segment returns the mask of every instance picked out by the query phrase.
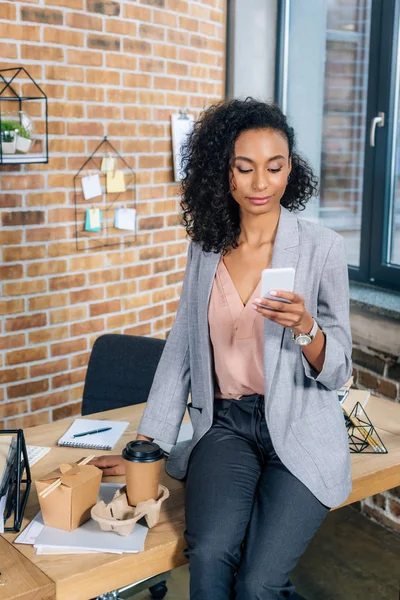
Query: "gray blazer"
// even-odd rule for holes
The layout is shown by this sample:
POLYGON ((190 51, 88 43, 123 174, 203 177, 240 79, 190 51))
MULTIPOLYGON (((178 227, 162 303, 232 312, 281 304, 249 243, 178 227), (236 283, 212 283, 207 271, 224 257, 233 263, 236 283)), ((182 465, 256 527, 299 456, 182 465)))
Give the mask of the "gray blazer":
MULTIPOLYGON (((321 372, 317 374, 305 359, 301 350, 291 339, 291 331, 272 321, 264 319, 264 373, 265 417, 275 451, 291 473, 304 483, 323 504, 333 508, 344 502, 352 488, 349 446, 343 415, 336 392, 350 377, 352 345, 349 318, 348 274, 343 240, 337 233, 299 218, 282 207, 273 253, 272 267, 295 267, 295 291, 305 297, 305 307, 316 319, 326 337, 325 361, 321 372)), ((193 440, 174 445, 167 466, 167 473, 181 480, 185 475, 191 450, 213 424, 214 372, 208 322, 208 307, 211 290, 220 254, 204 252, 199 244, 191 242, 178 312, 158 366, 139 430, 141 434, 175 444, 191 391, 189 411, 194 430, 193 440)))

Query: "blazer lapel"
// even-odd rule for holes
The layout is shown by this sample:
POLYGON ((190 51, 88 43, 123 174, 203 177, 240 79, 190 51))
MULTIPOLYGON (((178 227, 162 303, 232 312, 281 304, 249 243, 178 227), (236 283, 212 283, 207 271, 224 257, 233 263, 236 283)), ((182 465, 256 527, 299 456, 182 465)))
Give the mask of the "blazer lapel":
POLYGON ((199 318, 198 328, 199 334, 199 348, 201 355, 201 363, 204 369, 204 374, 203 378, 204 384, 205 404, 212 420, 213 414, 214 381, 212 350, 209 332, 208 317, 208 310, 212 287, 219 261, 221 257, 221 253, 202 252, 202 257, 200 263, 198 287, 198 298, 199 308, 198 312, 199 318))
MULTIPOLYGON (((299 257, 298 249, 299 243, 298 222, 296 216, 283 207, 281 207, 281 212, 276 236, 271 264, 271 268, 276 268, 291 267, 296 269, 299 257)), ((265 318, 264 323, 264 375, 265 379, 264 384, 265 404, 267 404, 275 371, 279 357, 285 329, 282 325, 276 323, 265 318)), ((295 278, 295 290, 296 288, 296 276, 295 278)))

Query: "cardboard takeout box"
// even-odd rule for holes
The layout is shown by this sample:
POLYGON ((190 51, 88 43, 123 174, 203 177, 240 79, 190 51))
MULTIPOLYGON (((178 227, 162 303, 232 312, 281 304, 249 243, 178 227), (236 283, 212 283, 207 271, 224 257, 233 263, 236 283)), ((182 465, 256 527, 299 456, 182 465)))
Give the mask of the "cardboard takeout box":
POLYGON ((90 511, 97 501, 102 475, 101 470, 92 465, 62 464, 60 467, 35 482, 38 495, 51 484, 60 478, 62 483, 44 498, 39 496, 39 501, 42 512, 44 523, 49 526, 64 530, 71 531, 77 528, 90 518, 90 511))

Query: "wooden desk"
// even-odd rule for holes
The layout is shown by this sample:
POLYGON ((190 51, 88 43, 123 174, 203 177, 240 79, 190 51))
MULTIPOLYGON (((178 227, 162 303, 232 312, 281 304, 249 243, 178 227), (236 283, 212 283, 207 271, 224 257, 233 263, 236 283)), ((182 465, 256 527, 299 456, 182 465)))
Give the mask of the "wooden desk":
MULTIPOLYGON (((183 556, 185 542, 183 537, 184 525, 184 494, 182 482, 170 478, 164 471, 161 482, 170 489, 171 495, 164 505, 159 524, 148 533, 144 551, 134 555, 91 554, 83 555, 36 555, 32 546, 18 545, 13 547, 38 570, 55 585, 55 599, 60 600, 87 600, 101 594, 177 567, 187 562, 183 556)), ((371 396, 367 408, 368 414, 378 431, 389 452, 387 455, 369 454, 352 454, 353 482, 353 492, 344 505, 400 485, 400 405, 371 396)), ((32 468, 32 479, 38 478, 62 462, 79 460, 83 455, 83 450, 57 447, 57 441, 71 421, 61 421, 24 430, 28 444, 53 446, 53 450, 32 468)), ((139 406, 119 409, 90 416, 95 418, 125 420, 129 421, 130 425, 113 453, 120 452, 127 441, 134 439, 143 407, 139 406)), ((35 486, 33 486, 25 515, 24 527, 39 509, 35 486)), ((0 586, 0 600, 9 600, 19 598, 16 585, 0 586)), ((28 600, 43 598, 50 600, 53 596, 46 590, 45 595, 27 596, 28 600)), ((17 534, 6 534, 2 537, 11 543, 17 534)), ((117 482, 119 478, 107 478, 117 482)), ((8 576, 3 568, 3 575, 8 576)))

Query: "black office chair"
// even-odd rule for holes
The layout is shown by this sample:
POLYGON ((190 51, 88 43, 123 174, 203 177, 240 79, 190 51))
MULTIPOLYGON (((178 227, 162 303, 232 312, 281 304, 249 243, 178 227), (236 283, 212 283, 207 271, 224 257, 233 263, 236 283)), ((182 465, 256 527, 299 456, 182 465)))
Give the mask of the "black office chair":
MULTIPOLYGON (((117 334, 106 334, 101 336, 95 341, 90 357, 84 386, 82 406, 82 415, 87 415, 108 410, 146 402, 153 380, 156 369, 165 344, 165 340, 146 337, 117 334)), ((159 581, 148 588, 152 598, 157 599, 163 599, 167 592, 165 581, 159 581)))

